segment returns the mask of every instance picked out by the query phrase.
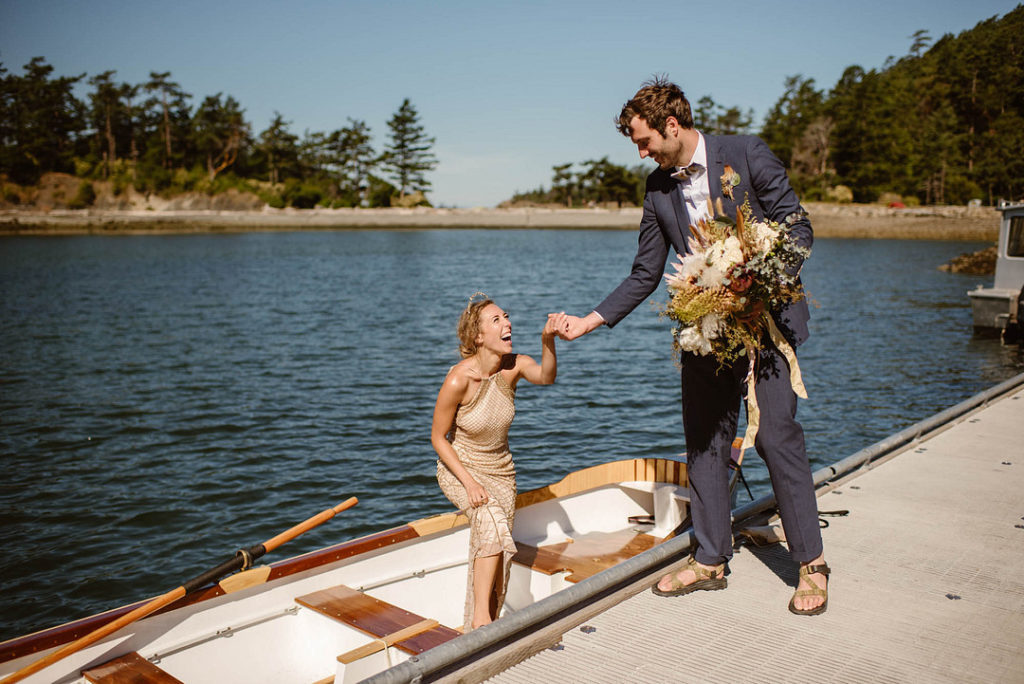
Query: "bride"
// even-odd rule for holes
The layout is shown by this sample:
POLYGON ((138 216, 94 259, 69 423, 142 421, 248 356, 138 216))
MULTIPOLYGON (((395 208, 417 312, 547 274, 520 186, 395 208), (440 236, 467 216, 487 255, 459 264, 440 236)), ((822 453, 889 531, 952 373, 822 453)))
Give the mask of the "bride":
POLYGON ((522 378, 536 385, 553 384, 557 373, 555 343, 556 331, 565 327, 565 313, 550 314, 541 335, 542 351, 540 364, 529 356, 512 353, 512 327, 507 313, 484 295, 476 293, 460 316, 457 328, 462 360, 450 369, 438 394, 433 415, 431 441, 438 455, 437 480, 446 497, 470 519, 470 537, 467 588, 463 630, 468 631, 489 623, 498 617, 503 602, 512 558, 516 551, 511 532, 516 498, 515 470, 507 440, 508 430, 515 413, 514 401, 516 384, 522 378))

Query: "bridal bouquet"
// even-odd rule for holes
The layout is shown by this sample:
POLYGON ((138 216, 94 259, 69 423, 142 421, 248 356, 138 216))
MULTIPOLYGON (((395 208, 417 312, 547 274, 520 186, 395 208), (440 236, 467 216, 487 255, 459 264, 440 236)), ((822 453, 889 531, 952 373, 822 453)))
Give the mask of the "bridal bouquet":
POLYGON ((756 220, 748 201, 738 209, 735 222, 721 215, 691 227, 690 254, 680 256, 673 273, 666 274, 670 298, 664 314, 677 323, 673 342, 677 348, 701 355, 713 354, 722 364, 729 363, 745 352, 750 355, 761 347, 766 329, 775 338, 777 331, 767 312, 785 303, 800 300, 804 295, 797 277, 800 262, 809 255, 809 250, 799 245, 791 238, 785 226, 772 221, 756 220))

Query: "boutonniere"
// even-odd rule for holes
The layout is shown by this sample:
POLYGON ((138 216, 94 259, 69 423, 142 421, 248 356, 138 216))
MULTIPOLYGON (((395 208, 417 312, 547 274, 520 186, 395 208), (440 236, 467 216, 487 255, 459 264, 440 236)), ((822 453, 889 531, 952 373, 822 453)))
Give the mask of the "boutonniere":
POLYGON ((734 171, 730 165, 725 165, 724 172, 721 177, 721 187, 723 196, 734 199, 733 192, 733 188, 739 185, 741 181, 739 174, 734 171))

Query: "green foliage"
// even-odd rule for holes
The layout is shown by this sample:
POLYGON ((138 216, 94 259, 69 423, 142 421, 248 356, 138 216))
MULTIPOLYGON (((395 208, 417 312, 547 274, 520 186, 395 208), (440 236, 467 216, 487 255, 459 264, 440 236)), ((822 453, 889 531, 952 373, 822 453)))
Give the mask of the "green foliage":
POLYGON ((637 187, 637 180, 626 167, 610 163, 607 157, 597 160, 588 160, 583 163, 584 169, 578 177, 578 183, 582 199, 589 202, 600 203, 607 203, 614 202, 620 207, 624 204, 636 204, 638 199, 636 191, 637 187))
POLYGON ((88 181, 82 181, 79 186, 75 196, 68 204, 70 209, 82 209, 94 205, 96 198, 96 193, 93 184, 88 181))
MULTIPOLYGON (((19 185, 34 185, 44 172, 71 172, 83 179, 110 179, 118 192, 129 187, 168 195, 183 192, 218 192, 233 186, 259 193, 272 206, 390 206, 393 198, 431 189, 426 175, 438 165, 432 150, 435 139, 427 135, 414 106, 405 99, 388 123, 388 140, 381 155, 375 152, 367 123, 351 118, 336 130, 295 135, 280 112, 255 139, 240 103, 220 93, 202 98, 197 106, 168 72, 150 72, 147 82, 136 84, 120 82, 112 70, 88 78, 89 93, 80 101, 73 91, 87 76, 56 77, 43 57, 35 57, 16 75, 0 64, 0 173, 19 185), (251 184, 271 182, 271 190, 251 184)), ((989 204, 1024 194, 1024 4, 1000 17, 992 17, 955 36, 948 34, 933 42, 925 30, 909 36, 909 53, 877 70, 850 65, 830 90, 819 90, 813 80, 797 75, 786 78, 784 93, 769 112, 760 134, 788 167, 792 183, 804 199, 830 198, 838 185, 849 189, 854 201, 875 201, 885 192, 896 192, 908 203, 962 203, 978 198, 989 204)), ((647 169, 620 167, 604 159, 556 165, 550 187, 515 194, 514 200, 575 206, 641 203, 647 169)), ((709 133, 745 133, 751 128, 751 113, 719 104, 708 94, 692 104, 696 127, 709 133)))
POLYGON ((301 209, 307 209, 314 208, 324 198, 324 193, 323 188, 313 183, 305 182, 295 178, 289 178, 285 183, 284 190, 282 194, 282 198, 287 205, 301 209))
POLYGON ((692 107, 694 126, 701 130, 714 135, 746 134, 750 132, 753 120, 753 110, 744 111, 735 106, 727 108, 715 102, 710 95, 704 95, 692 107))
POLYGON ((217 174, 232 166, 251 143, 249 125, 244 119, 244 112, 231 95, 221 100, 221 93, 205 98, 193 117, 191 133, 191 142, 200 157, 205 163, 208 179, 212 182, 217 174))
POLYGON ((266 130, 260 133, 256 142, 253 163, 259 175, 273 184, 281 182, 283 178, 292 178, 300 174, 299 160, 298 137, 288 130, 290 123, 285 121, 278 111, 266 130))
POLYGON ((794 75, 786 79, 786 91, 767 116, 761 135, 790 169, 790 177, 799 194, 807 198, 828 197, 830 186, 848 186, 856 201, 876 201, 886 191, 920 203, 961 204, 977 197, 992 205, 1001 198, 1018 199, 1024 196, 1024 49, 1019 37, 1024 34, 1024 4, 1001 17, 994 17, 957 36, 945 35, 933 45, 926 31, 913 33, 908 56, 890 60, 881 71, 849 66, 827 95, 814 89, 813 82, 794 75))
POLYGON ((332 133, 328 140, 328 147, 332 155, 332 164, 340 177, 339 186, 339 195, 347 202, 351 203, 345 206, 360 206, 363 202, 368 190, 369 175, 376 163, 376 154, 370 142, 371 138, 369 126, 363 121, 348 118, 349 125, 332 133))
MULTIPOLYGON (((192 97, 166 72, 150 72, 148 81, 136 85, 119 82, 111 69, 88 79, 90 89, 84 102, 76 99, 71 89, 86 76, 52 78, 53 68, 38 57, 24 67, 24 75, 11 75, 0 63, 0 172, 16 184, 33 185, 45 171, 72 172, 80 178, 110 180, 115 194, 123 194, 131 185, 143 192, 170 195, 188 192, 219 193, 233 188, 256 194, 273 207, 332 207, 391 206, 393 198, 430 189, 425 174, 438 164, 430 150, 435 140, 427 136, 414 107, 406 99, 389 123, 391 141, 383 156, 373 148, 370 127, 363 121, 349 117, 346 125, 330 132, 308 132, 301 138, 290 131, 290 123, 277 111, 266 129, 254 138, 243 108, 234 98, 219 93, 206 97, 193 109, 189 102, 192 97), (397 187, 375 175, 380 170, 391 173, 401 186, 397 187)), ((413 201, 430 205, 425 196, 413 201)))
POLYGON ((0 63, 0 173, 6 174, 12 181, 23 185, 34 184, 42 174, 49 171, 73 172, 77 137, 85 125, 85 106, 75 97, 71 89, 85 76, 52 78, 53 67, 37 56, 24 66, 24 75, 18 76, 11 74, 0 63))
POLYGON ((182 168, 176 169, 172 174, 170 183, 167 188, 168 194, 173 195, 188 192, 201 190, 206 178, 205 170, 199 165, 195 165, 189 170, 182 168))
POLYGON ((792 165, 794 148, 814 120, 821 116, 823 108, 823 93, 814 88, 814 80, 795 75, 787 77, 785 81, 785 92, 769 112, 760 134, 762 138, 782 161, 788 165, 792 165))
POLYGON ((256 194, 261 200, 271 208, 280 209, 285 208, 286 204, 285 200, 280 193, 270 190, 261 190, 256 194))
POLYGON ((189 138, 190 111, 187 102, 192 96, 182 90, 179 84, 169 79, 171 72, 150 72, 150 80, 141 87, 152 96, 143 103, 140 117, 143 131, 145 154, 152 162, 152 168, 158 167, 169 170, 183 160, 185 153, 183 142, 189 138))
POLYGON ((419 115, 409 99, 405 99, 399 108, 388 122, 389 140, 382 157, 382 167, 398 184, 399 196, 403 197, 410 192, 430 190, 431 184, 423 175, 436 167, 437 161, 431 150, 435 141, 434 137, 428 137, 419 121, 419 115))
POLYGON ((508 203, 545 204, 561 204, 568 207, 614 204, 620 207, 642 203, 647 170, 642 167, 629 168, 609 162, 608 157, 597 160, 588 160, 580 163, 580 170, 573 170, 574 163, 566 163, 552 167, 553 173, 551 189, 546 191, 541 187, 535 190, 515 193, 508 203))
POLYGON ((382 208, 392 206, 392 197, 397 197, 399 193, 397 188, 385 180, 371 174, 368 177, 368 183, 367 198, 368 206, 372 208, 382 208))
POLYGON ((574 177, 571 171, 572 163, 566 163, 552 167, 554 174, 552 180, 552 186, 551 191, 552 199, 560 203, 564 203, 566 207, 571 207, 573 203, 573 198, 576 193, 576 186, 574 177))

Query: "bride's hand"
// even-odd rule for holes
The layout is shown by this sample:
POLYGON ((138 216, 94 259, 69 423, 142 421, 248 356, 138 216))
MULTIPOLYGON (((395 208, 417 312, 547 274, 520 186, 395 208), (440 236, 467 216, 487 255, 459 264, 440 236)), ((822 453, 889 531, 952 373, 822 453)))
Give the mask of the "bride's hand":
POLYGON ((466 486, 466 490, 470 506, 475 508, 485 504, 489 498, 485 489, 478 483, 474 481, 470 485, 466 486))
POLYGON ((549 313, 546 324, 542 332, 542 336, 546 338, 551 338, 557 335, 560 336, 567 328, 567 320, 568 316, 563 312, 557 313, 549 313))

